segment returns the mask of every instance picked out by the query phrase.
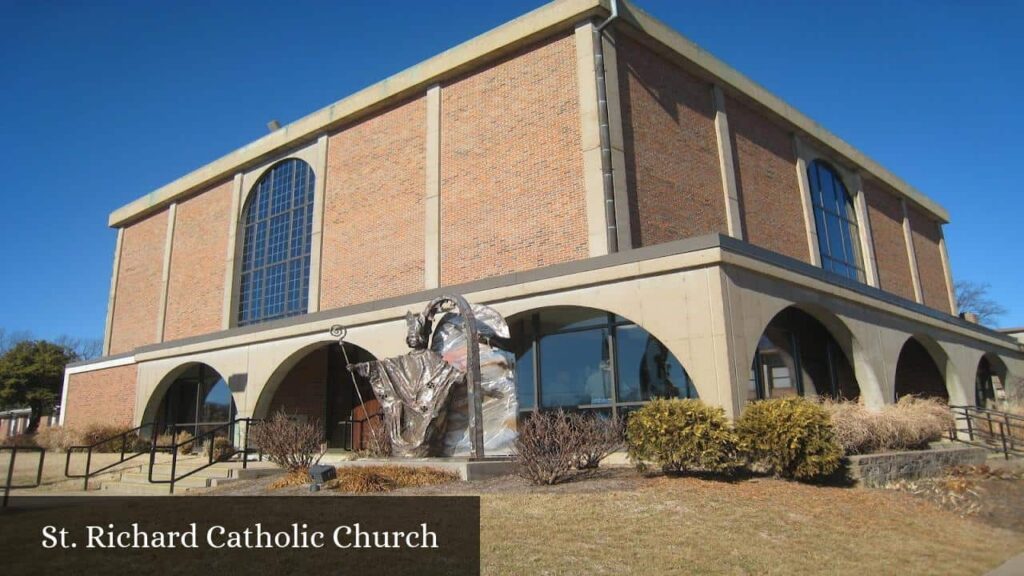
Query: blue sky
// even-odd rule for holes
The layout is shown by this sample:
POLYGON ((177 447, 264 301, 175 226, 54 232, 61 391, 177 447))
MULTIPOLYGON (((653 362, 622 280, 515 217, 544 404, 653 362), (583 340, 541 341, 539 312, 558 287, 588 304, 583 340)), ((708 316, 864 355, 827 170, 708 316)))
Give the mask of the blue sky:
MULTIPOLYGON (((494 1, 168 2, 66 2, 0 0, 0 271, 0 327, 51 337, 64 333, 85 338, 102 336, 115 233, 105 226, 108 212, 265 134, 269 119, 289 122, 540 5, 541 1, 494 1)), ((1024 85, 1024 2, 862 1, 801 2, 640 0, 637 4, 761 84, 944 205, 954 217, 946 232, 955 278, 991 283, 991 295, 1010 310, 1000 325, 1024 325, 1024 282, 1020 233, 1024 208, 1018 175, 1024 159, 1024 116, 1020 98, 1024 85)))

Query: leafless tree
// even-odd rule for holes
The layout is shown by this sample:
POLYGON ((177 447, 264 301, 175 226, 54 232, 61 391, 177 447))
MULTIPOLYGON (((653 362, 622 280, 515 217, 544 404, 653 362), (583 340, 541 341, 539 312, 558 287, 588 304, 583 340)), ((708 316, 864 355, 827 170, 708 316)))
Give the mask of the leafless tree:
POLYGON ((961 313, 972 313, 976 315, 980 324, 993 325, 997 318, 1007 313, 1005 308, 989 296, 990 284, 963 280, 955 282, 955 292, 957 305, 961 313))
POLYGON ((102 339, 92 338, 78 338, 65 335, 61 335, 54 340, 54 343, 65 347, 73 351, 80 360, 90 360, 98 357, 102 355, 102 351, 103 343, 102 339))
POLYGON ((28 331, 12 331, 8 332, 5 328, 0 327, 0 355, 4 354, 20 342, 33 339, 32 333, 28 331))

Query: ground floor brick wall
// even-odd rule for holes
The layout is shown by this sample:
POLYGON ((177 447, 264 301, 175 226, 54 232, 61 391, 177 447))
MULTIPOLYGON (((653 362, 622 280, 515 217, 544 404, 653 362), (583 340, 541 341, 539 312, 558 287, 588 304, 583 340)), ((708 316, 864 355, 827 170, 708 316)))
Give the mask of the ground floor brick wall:
POLYGON ((64 427, 69 428, 83 428, 93 424, 129 424, 133 423, 136 394, 136 387, 137 365, 122 366, 69 375, 68 388, 65 406, 61 408, 65 413, 64 427))

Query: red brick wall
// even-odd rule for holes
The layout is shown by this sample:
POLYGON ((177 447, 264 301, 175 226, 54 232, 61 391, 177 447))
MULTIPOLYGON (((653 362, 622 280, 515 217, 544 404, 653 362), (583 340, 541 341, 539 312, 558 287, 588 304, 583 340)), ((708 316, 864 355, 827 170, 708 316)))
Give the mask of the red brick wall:
POLYGON ((628 189, 630 193, 631 224, 634 246, 644 246, 716 232, 728 233, 727 222, 714 121, 714 111, 710 85, 677 67, 635 41, 622 37, 617 42, 628 189))
POLYGON ((796 172, 796 158, 791 134, 746 105, 733 98, 726 96, 726 105, 733 147, 744 237, 748 242, 806 262, 810 261, 800 190, 796 172))
POLYGON ((919 210, 912 206, 908 206, 908 213, 921 285, 924 304, 930 307, 944 312, 951 313, 944 269, 939 244, 941 236, 940 226, 919 210))
POLYGON ((162 281, 164 247, 166 236, 168 209, 164 210, 133 224, 124 229, 115 298, 110 340, 110 355, 130 351, 139 346, 153 343, 156 339, 158 311, 162 281))
POLYGON ((92 424, 129 424, 133 422, 136 394, 137 366, 135 364, 69 375, 66 403, 62 408, 65 414, 64 427, 82 429, 92 424))
POLYGON ((587 230, 580 133, 574 37, 564 35, 523 50, 495 64, 443 85, 441 98, 441 283, 449 285, 588 257, 587 230))
POLYGON ((175 219, 165 319, 164 340, 172 340, 221 330, 228 229, 231 216, 232 182, 228 181, 205 192, 179 203, 175 219))
POLYGON ((306 415, 310 421, 315 420, 323 423, 325 406, 327 371, 327 354, 330 348, 321 348, 310 353, 290 370, 278 387, 272 399, 267 416, 271 416, 282 408, 290 415, 306 415))
POLYGON ((424 221, 426 114, 425 99, 421 97, 344 129, 330 137, 326 185, 322 260, 321 307, 325 309, 375 300, 424 289, 424 221))
POLYGON ((914 301, 913 283, 902 225, 903 213, 899 198, 889 193, 882 185, 871 179, 864 177, 863 182, 865 196, 869 217, 879 278, 880 289, 914 301))

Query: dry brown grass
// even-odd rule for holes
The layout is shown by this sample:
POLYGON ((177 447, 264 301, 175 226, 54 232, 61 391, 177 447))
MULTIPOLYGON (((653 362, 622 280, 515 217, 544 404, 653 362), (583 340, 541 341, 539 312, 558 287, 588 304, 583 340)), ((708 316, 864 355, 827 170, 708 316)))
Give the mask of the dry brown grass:
POLYGON ((881 409, 870 409, 857 402, 824 400, 823 405, 830 414, 836 439, 847 454, 860 454, 896 450, 909 450, 926 448, 929 442, 937 441, 946 436, 952 425, 952 416, 946 404, 939 400, 908 396, 902 398, 895 404, 887 405, 881 409))
POLYGON ((276 490, 289 487, 307 484, 311 483, 308 468, 300 468, 300 469, 289 471, 269 484, 268 488, 272 490, 276 490))
POLYGON ((396 466, 346 466, 338 469, 338 477, 324 484, 325 489, 356 493, 379 493, 388 492, 401 488, 438 485, 457 481, 461 478, 455 472, 432 467, 396 466))
POLYGON ((851 574, 982 574, 1024 549, 1024 534, 963 519, 926 501, 894 491, 822 487, 768 479, 726 483, 687 477, 642 480, 639 490, 568 493, 487 494, 482 497, 482 574, 851 574))
POLYGON ((35 441, 37 445, 51 451, 58 451, 62 452, 66 451, 68 447, 81 444, 81 440, 79 434, 75 431, 59 426, 40 428, 35 435, 35 441))

